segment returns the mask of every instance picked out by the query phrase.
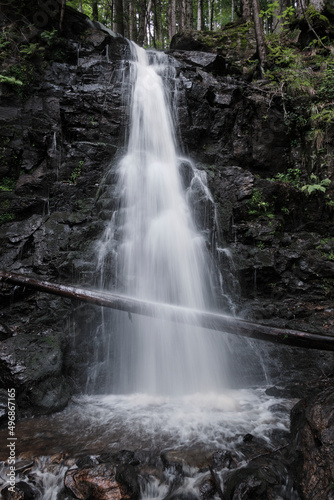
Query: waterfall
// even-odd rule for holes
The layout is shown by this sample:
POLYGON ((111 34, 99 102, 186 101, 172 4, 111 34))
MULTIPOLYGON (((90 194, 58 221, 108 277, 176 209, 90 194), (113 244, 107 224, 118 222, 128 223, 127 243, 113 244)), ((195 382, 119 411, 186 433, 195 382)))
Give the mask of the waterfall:
MULTIPOLYGON (((175 94, 176 88, 166 91, 164 80, 175 82, 175 70, 168 62, 168 56, 162 53, 149 53, 131 43, 134 61, 130 62, 130 119, 127 152, 118 165, 116 193, 118 205, 97 247, 98 267, 101 271, 102 281, 110 290, 114 285, 106 277, 113 274, 122 286, 122 292, 141 299, 179 305, 202 310, 215 307, 215 295, 210 263, 211 257, 207 249, 204 234, 195 226, 187 199, 193 197, 188 196, 180 175, 180 159, 177 154, 170 95, 175 94)), ((203 331, 200 327, 190 327, 170 322, 119 313, 105 313, 98 338, 103 338, 100 348, 104 353, 99 366, 91 376, 93 391, 108 393, 133 393, 138 392, 174 395, 223 389, 227 382, 223 335, 216 332, 203 331)), ((196 179, 195 184, 201 183, 204 192, 209 192, 200 175, 192 176, 196 179)))

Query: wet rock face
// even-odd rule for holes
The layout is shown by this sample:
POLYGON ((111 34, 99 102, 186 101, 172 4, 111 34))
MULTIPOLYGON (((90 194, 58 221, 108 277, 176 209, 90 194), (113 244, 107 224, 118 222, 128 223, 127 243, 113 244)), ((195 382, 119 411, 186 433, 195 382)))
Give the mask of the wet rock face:
MULTIPOLYGON (((0 120, 2 155, 1 177, 11 180, 10 191, 0 191, 1 241, 1 268, 61 281, 94 283, 96 267, 94 263, 94 243, 103 230, 106 208, 97 200, 104 194, 100 187, 101 181, 123 145, 123 129, 126 118, 121 89, 121 66, 127 72, 125 61, 129 55, 127 42, 106 32, 85 25, 83 38, 80 43, 73 39, 64 40, 64 61, 48 64, 41 79, 35 82, 31 93, 22 100, 14 94, 2 96, 0 120)), ((66 374, 73 368, 65 352, 71 352, 71 340, 68 334, 72 303, 4 285, 0 292, 3 308, 0 319, 0 345, 1 387, 16 389, 19 416, 50 413, 65 408, 72 393, 66 374)))
POLYGON ((232 253, 240 282, 240 303, 253 301, 252 305, 241 313, 252 319, 266 319, 274 317, 276 322, 283 319, 286 326, 313 331, 334 332, 330 302, 334 295, 333 264, 331 260, 332 242, 329 236, 333 229, 333 212, 316 196, 309 196, 297 189, 293 183, 274 181, 276 174, 290 168, 293 173, 300 167, 290 142, 291 138, 285 125, 282 104, 278 98, 271 99, 261 83, 249 85, 239 76, 229 77, 212 68, 220 54, 175 49, 172 54, 178 60, 180 79, 179 106, 180 132, 189 154, 196 162, 197 167, 206 170, 210 189, 217 205, 217 218, 220 230, 218 243, 223 247, 228 246, 232 253), (297 314, 294 305, 298 296, 298 303, 305 303, 304 313, 299 306, 297 314), (275 310, 268 314, 271 304, 275 310))
POLYGON ((333 481, 334 459, 334 396, 333 385, 308 401, 304 400, 294 407, 291 417, 292 451, 294 458, 293 464, 296 481, 298 488, 303 499, 308 500, 334 499, 333 481))

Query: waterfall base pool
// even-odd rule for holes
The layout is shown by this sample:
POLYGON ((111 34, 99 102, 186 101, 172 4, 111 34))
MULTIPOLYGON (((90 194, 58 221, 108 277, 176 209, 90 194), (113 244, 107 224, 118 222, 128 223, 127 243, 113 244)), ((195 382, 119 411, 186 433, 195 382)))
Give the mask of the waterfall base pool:
MULTIPOLYGON (((289 431, 289 411, 295 400, 274 399, 265 394, 265 388, 227 391, 223 394, 208 393, 185 396, 177 398, 146 395, 144 394, 97 396, 83 396, 75 398, 66 410, 51 416, 22 420, 17 427, 17 453, 26 457, 64 453, 74 456, 126 449, 130 450, 143 449, 157 452, 169 448, 184 448, 213 449, 217 448, 236 449, 246 433, 261 438, 270 446, 275 447, 275 434, 289 431)), ((7 459, 5 448, 1 447, 1 460, 7 459)), ((0 433, 1 441, 5 442, 7 429, 0 433)))
MULTIPOLYGON (((289 432, 289 412, 296 400, 278 399, 266 395, 265 387, 250 389, 229 390, 221 394, 213 393, 199 393, 181 397, 166 397, 141 394, 76 397, 64 411, 50 416, 18 421, 16 433, 17 470, 16 481, 27 483, 38 491, 34 499, 55 500, 69 498, 63 490, 65 471, 88 464, 93 466, 120 454, 133 452, 139 465, 140 498, 204 498, 200 493, 201 484, 210 483, 210 464, 215 454, 222 456, 226 453, 233 460, 233 469, 238 469, 259 456, 275 456, 276 452, 287 447, 289 432)), ((6 487, 6 461, 8 457, 6 450, 7 433, 7 429, 0 432, 0 459, 4 461, 0 470, 0 491, 6 487)), ((285 490, 285 480, 289 482, 289 494, 276 498, 298 499, 284 470, 278 474, 283 478, 278 488, 285 490)), ((230 471, 224 464, 214 472, 217 481, 224 489, 224 477, 230 471)), ((209 498, 222 498, 217 493, 209 498)))

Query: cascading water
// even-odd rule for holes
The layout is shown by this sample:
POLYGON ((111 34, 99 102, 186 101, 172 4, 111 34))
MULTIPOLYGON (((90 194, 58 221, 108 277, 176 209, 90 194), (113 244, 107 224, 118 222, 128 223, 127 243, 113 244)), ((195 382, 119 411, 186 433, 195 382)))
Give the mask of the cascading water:
MULTIPOLYGON (((213 307, 215 302, 209 265, 210 259, 204 238, 195 228, 186 199, 186 194, 182 185, 175 143, 173 123, 165 92, 163 78, 172 70, 164 53, 151 53, 152 65, 147 52, 132 44, 135 61, 131 63, 131 80, 132 86, 130 128, 127 153, 118 166, 118 182, 116 191, 119 197, 119 207, 107 228, 98 248, 98 261, 104 283, 104 274, 109 272, 110 254, 117 255, 117 275, 124 284, 124 293, 145 300, 151 300, 203 310, 213 307)), ((171 395, 220 390, 226 386, 226 361, 224 355, 224 340, 221 334, 205 331, 172 322, 114 313, 103 325, 104 337, 113 337, 109 349, 109 360, 104 363, 105 379, 103 385, 103 392, 129 393, 140 392, 171 395)), ((101 391, 101 379, 95 379, 95 392, 98 384, 101 391)))

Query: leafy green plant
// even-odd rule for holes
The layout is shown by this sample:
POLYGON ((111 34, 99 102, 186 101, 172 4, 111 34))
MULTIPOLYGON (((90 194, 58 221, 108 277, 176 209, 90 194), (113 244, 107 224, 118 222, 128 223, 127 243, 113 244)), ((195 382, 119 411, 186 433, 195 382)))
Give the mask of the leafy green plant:
POLYGON ((15 78, 16 77, 3 75, 0 74, 0 83, 3 83, 11 85, 19 85, 19 86, 23 85, 23 83, 22 81, 15 78))
POLYGON ((301 191, 306 191, 308 195, 309 195, 315 192, 326 192, 326 190, 331 183, 331 180, 327 178, 320 180, 319 179, 315 174, 311 174, 310 179, 312 181, 313 181, 311 184, 307 184, 303 186, 302 185, 301 191))
POLYGON ((76 185, 79 178, 82 172, 82 167, 84 163, 84 160, 80 160, 77 167, 73 170, 71 175, 68 181, 71 184, 76 185))
POLYGON ((269 179, 269 180, 274 181, 276 181, 289 184, 293 186, 298 189, 299 189, 301 185, 301 181, 300 179, 302 171, 298 168, 290 168, 285 172, 276 174, 274 178, 269 179))
POLYGON ((268 215, 267 213, 270 207, 270 203, 266 201, 264 199, 262 190, 255 188, 254 187, 252 194, 252 196, 249 202, 250 209, 249 212, 250 215, 257 215, 257 216, 265 214, 268 215))
POLYGON ((53 42, 58 33, 57 29, 53 28, 51 31, 46 30, 42 32, 40 36, 49 46, 52 45, 53 42))
POLYGON ((37 43, 30 43, 30 44, 21 48, 20 53, 24 58, 28 59, 36 57, 42 55, 45 49, 42 47, 37 43))

